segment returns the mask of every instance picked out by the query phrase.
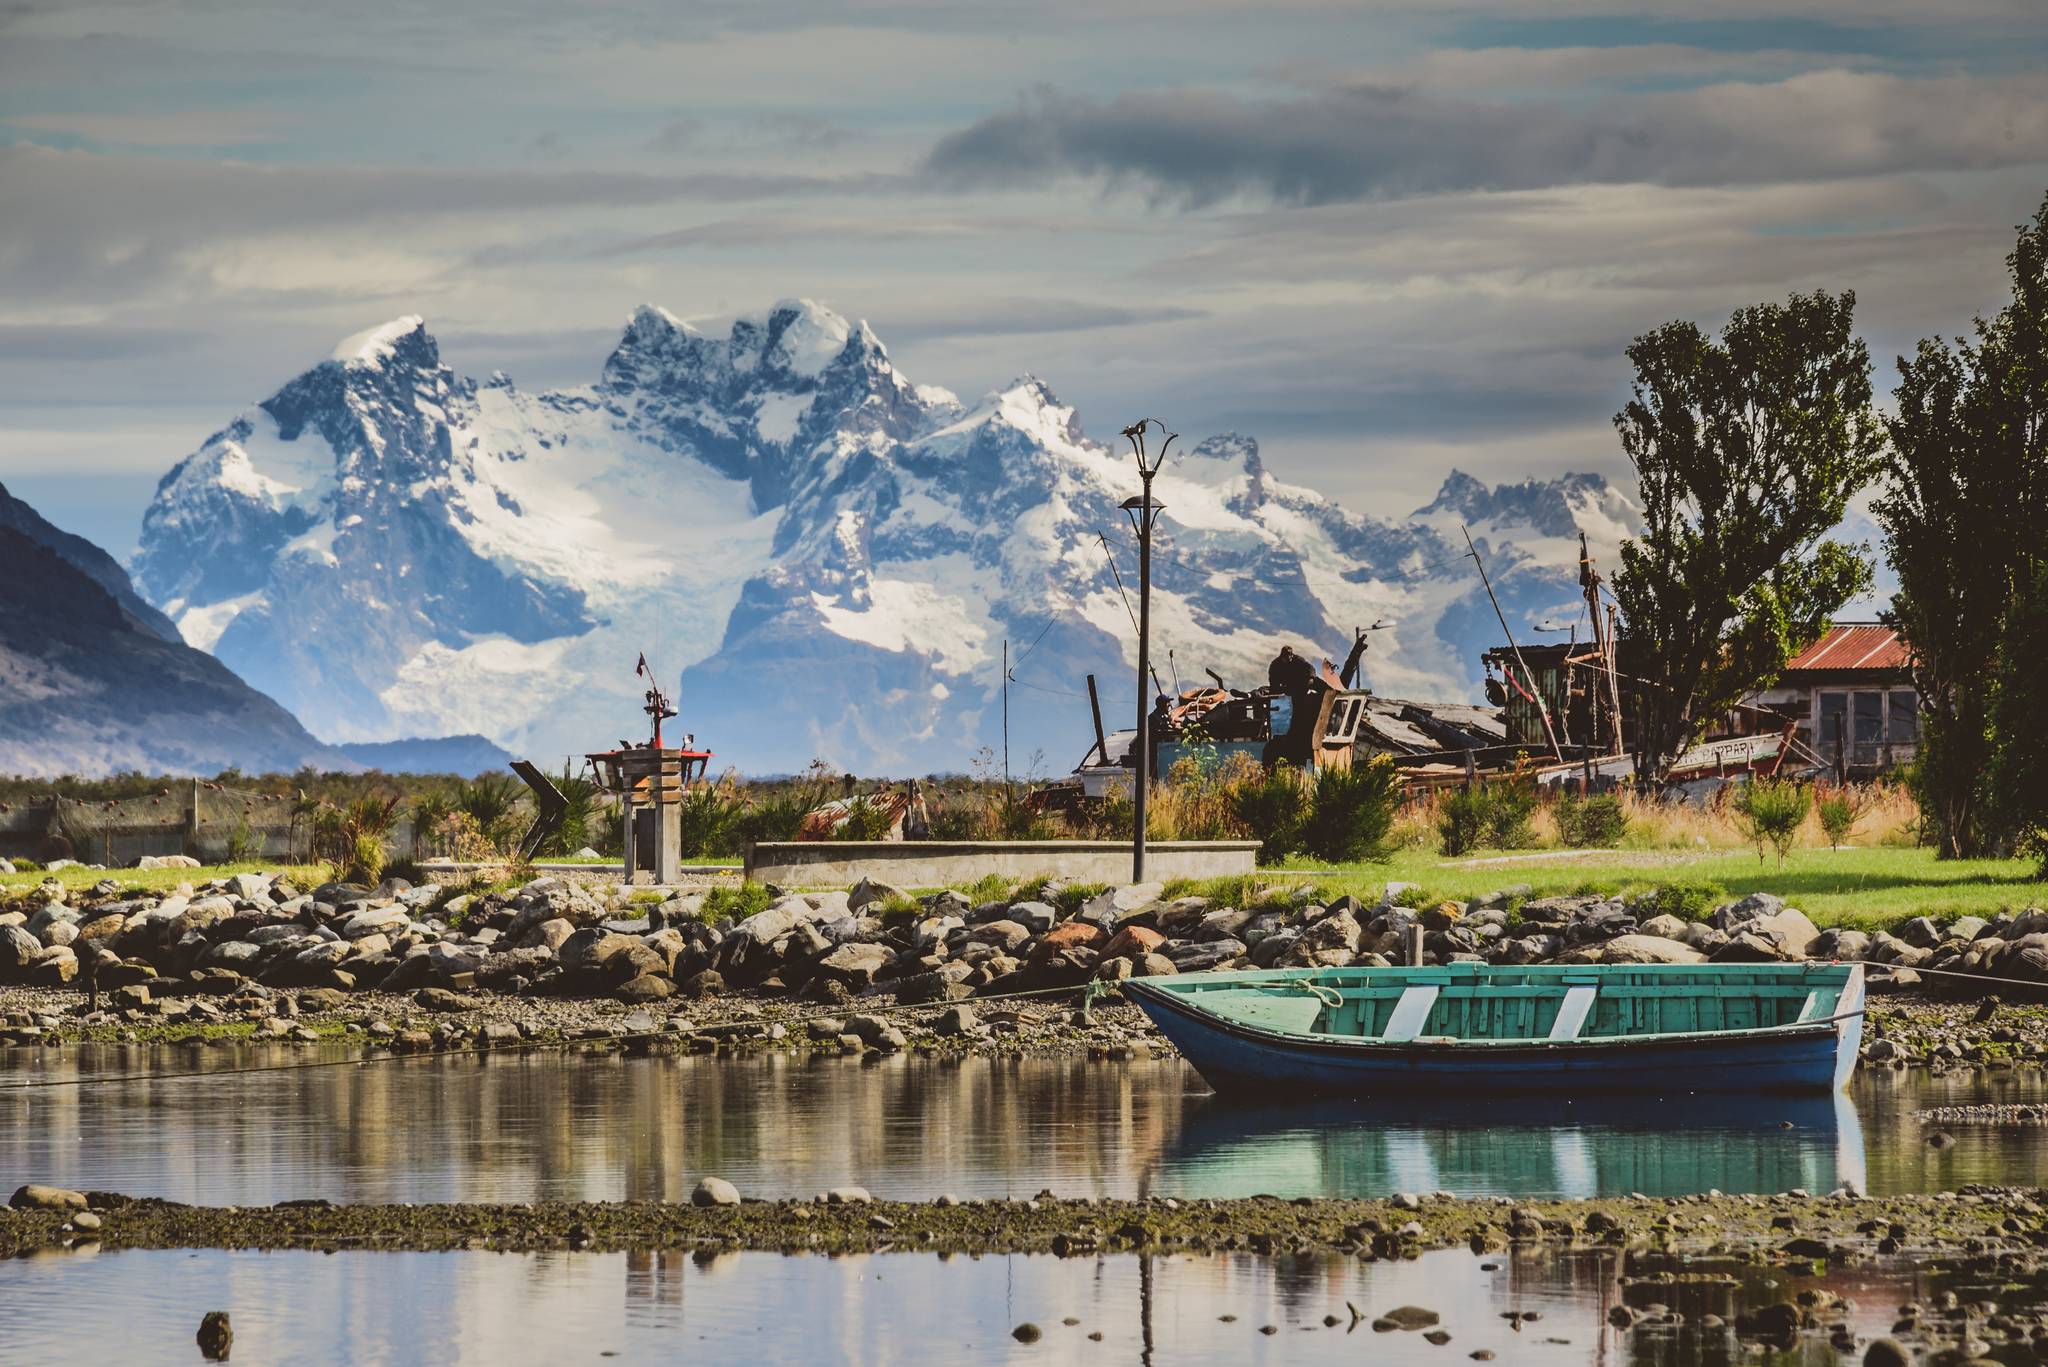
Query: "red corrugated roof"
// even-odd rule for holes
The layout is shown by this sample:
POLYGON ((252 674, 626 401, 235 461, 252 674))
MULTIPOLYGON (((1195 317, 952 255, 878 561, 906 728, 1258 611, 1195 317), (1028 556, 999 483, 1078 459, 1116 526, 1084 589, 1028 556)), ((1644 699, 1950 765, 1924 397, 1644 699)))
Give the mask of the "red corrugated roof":
POLYGON ((1818 641, 1792 658, 1787 665, 1787 670, 1901 670, 1908 667, 1907 651, 1903 643, 1891 628, 1875 624, 1836 624, 1828 629, 1818 641))

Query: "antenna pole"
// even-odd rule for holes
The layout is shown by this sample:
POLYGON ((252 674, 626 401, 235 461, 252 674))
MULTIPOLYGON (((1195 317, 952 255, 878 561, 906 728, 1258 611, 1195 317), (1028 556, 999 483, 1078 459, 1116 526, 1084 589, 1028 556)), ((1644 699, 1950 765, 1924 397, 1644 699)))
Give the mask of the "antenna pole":
POLYGON ((1530 686, 1534 702, 1555 758, 1561 763, 1563 758, 1560 745, 1546 706, 1543 701, 1539 684, 1527 666, 1492 588, 1481 558, 1467 528, 1461 524, 1461 529, 1468 544, 1468 550, 1480 574, 1483 586, 1492 605, 1517 663, 1530 686))

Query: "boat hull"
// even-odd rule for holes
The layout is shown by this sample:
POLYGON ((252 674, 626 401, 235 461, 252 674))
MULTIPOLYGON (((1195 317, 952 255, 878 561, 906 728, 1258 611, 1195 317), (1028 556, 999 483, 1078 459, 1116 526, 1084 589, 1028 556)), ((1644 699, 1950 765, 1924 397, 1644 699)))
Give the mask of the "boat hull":
POLYGON ((1857 974, 1837 1019, 1769 1030, 1557 1043, 1385 1042, 1279 1033, 1221 1018, 1171 992, 1136 979, 1122 986, 1219 1094, 1361 1096, 1437 1092, 1667 1095, 1692 1092, 1827 1093, 1844 1087, 1855 1065, 1861 1030, 1861 981, 1857 974))

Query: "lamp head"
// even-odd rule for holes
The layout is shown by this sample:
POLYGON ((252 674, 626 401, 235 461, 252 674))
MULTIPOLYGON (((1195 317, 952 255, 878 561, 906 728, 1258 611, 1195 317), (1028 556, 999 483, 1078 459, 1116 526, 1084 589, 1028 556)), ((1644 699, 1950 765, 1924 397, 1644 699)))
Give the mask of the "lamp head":
POLYGON ((1169 432, 1163 422, 1155 418, 1145 418, 1122 430, 1122 435, 1131 443, 1133 455, 1141 473, 1147 476, 1153 475, 1163 466, 1172 442, 1177 439, 1178 434, 1169 432), (1164 436, 1155 455, 1148 450, 1148 430, 1153 428, 1164 436))

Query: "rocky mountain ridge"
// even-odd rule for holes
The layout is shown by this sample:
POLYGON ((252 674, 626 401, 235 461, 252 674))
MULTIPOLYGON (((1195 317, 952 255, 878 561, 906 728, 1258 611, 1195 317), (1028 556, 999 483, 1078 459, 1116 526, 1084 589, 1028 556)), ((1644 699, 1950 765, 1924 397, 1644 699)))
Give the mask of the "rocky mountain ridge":
MULTIPOLYGON (((1028 375, 971 403, 903 377, 872 330, 807 300, 787 300, 713 338, 657 307, 637 309, 592 386, 528 393, 500 373, 480 382, 454 374, 417 317, 370 329, 230 423, 167 473, 147 513, 135 569, 140 588, 185 634, 294 709, 313 729, 347 742, 466 731, 549 761, 638 733, 639 653, 679 684, 682 726, 748 772, 794 769, 817 755, 862 772, 956 771, 1002 736, 1002 642, 1011 644, 1011 750, 1059 771, 1087 744, 1085 676, 1097 674, 1114 724, 1136 704, 1129 604, 1136 554, 1120 504, 1138 485, 1121 443, 1098 444, 1045 382, 1028 375)), ((1405 697, 1475 697, 1479 654, 1499 633, 1463 551, 1460 523, 1469 524, 1513 620, 1575 616, 1577 531, 1606 553, 1634 527, 1629 503, 1594 474, 1491 488, 1455 471, 1435 501, 1409 518, 1364 517, 1273 476, 1250 436, 1223 434, 1181 443, 1156 487, 1164 512, 1154 568, 1155 644, 1161 680, 1258 679, 1281 643, 1341 657, 1353 627, 1384 620, 1366 669, 1376 690, 1405 697)))

